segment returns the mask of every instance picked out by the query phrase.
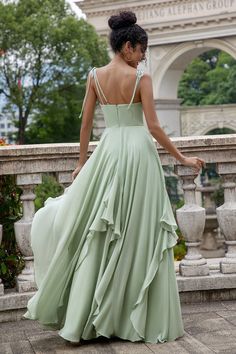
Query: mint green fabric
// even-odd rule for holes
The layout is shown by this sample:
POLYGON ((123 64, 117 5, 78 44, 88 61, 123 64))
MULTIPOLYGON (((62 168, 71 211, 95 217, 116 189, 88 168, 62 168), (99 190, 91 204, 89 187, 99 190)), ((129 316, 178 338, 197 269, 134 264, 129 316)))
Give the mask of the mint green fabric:
MULTIPOLYGON (((172 341, 184 334, 179 295, 174 266, 173 246, 177 243, 177 226, 166 189, 164 175, 159 156, 151 136, 143 121, 142 103, 132 103, 133 97, 130 104, 101 104, 106 127, 95 150, 73 182, 59 197, 47 199, 44 206, 35 213, 31 231, 31 244, 34 255, 35 278, 38 290, 28 302, 27 311, 23 316, 28 319, 37 320, 45 327, 57 330, 59 335, 65 339, 76 342, 82 339, 91 339, 99 336, 118 337, 132 341, 143 341, 152 343, 172 341)), ((137 82, 142 77, 137 75, 137 82)))

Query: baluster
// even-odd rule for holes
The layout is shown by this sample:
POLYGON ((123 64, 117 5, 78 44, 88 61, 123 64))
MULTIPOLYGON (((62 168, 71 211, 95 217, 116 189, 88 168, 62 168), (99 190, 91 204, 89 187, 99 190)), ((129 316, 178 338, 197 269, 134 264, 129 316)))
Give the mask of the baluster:
POLYGON ((225 256, 224 245, 224 239, 223 242, 219 238, 219 227, 216 212, 216 207, 215 203, 212 199, 212 193, 216 191, 216 186, 211 185, 207 179, 203 184, 203 185, 197 188, 197 190, 202 192, 206 214, 205 228, 203 233, 203 237, 200 248, 201 254, 205 257, 210 258, 223 257, 225 256))
POLYGON ((221 175, 223 179, 224 197, 224 204, 216 209, 219 226, 225 238, 225 243, 227 247, 227 251, 224 259, 220 263, 220 271, 223 273, 236 273, 236 191, 235 189, 236 185, 235 181, 236 167, 236 163, 219 163, 217 166, 217 172, 221 175))
POLYGON ((175 170, 178 175, 183 181, 183 187, 185 204, 181 208, 176 210, 176 214, 178 225, 185 239, 186 239, 187 253, 184 258, 180 262, 179 267, 179 271, 182 276, 192 276, 209 275, 209 268, 206 260, 202 256, 200 252, 200 243, 204 229, 205 225, 205 209, 202 207, 196 204, 196 197, 195 193, 196 187, 194 180, 196 178, 196 174, 193 173, 193 169, 189 167, 185 166, 180 166, 175 166, 175 170))
MULTIPOLYGON (((0 277, 0 295, 4 295, 4 286, 2 282, 2 280, 0 277)), ((0 244, 1 246, 2 238, 2 225, 0 225, 0 244)))
POLYGON ((21 174, 17 175, 17 179, 16 184, 22 188, 23 192, 21 196, 21 200, 23 203, 23 217, 18 221, 14 225, 16 241, 19 248, 23 256, 25 263, 25 267, 22 271, 17 277, 16 285, 17 287, 17 291, 20 292, 32 291, 37 289, 36 284, 34 279, 33 256, 32 250, 31 248, 30 233, 32 221, 35 212, 35 208, 34 203, 35 195, 33 192, 34 186, 42 183, 42 179, 41 174, 21 174))

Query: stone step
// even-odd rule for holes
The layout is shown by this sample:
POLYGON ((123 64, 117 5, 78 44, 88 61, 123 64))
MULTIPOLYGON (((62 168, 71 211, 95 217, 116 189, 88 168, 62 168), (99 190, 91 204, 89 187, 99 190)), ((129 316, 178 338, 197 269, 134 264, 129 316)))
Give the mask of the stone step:
MULTIPOLYGON (((205 276, 185 277, 181 276, 177 273, 176 277, 178 286, 181 303, 199 303, 211 301, 215 301, 236 300, 236 274, 224 274, 220 273, 216 266, 218 261, 211 259, 210 263, 212 267, 209 275, 205 276)), ((0 296, 0 322, 15 321, 22 319, 21 317, 26 311, 26 306, 28 301, 36 292, 26 292, 20 293, 15 290, 17 289, 5 289, 4 295, 0 296)))

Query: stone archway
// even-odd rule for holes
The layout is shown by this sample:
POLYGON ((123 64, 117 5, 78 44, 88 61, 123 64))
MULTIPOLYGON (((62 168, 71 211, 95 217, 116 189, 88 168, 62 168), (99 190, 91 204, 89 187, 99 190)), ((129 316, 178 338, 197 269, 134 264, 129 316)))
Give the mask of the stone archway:
POLYGON ((216 127, 205 133, 207 134, 204 135, 210 135, 215 134, 213 135, 229 134, 235 134, 236 132, 236 131, 231 128, 223 126, 224 127, 220 128, 216 127))
POLYGON ((155 84, 154 91, 155 98, 166 98, 167 95, 170 98, 176 98, 177 94, 178 82, 181 77, 184 70, 189 63, 195 58, 201 54, 212 49, 219 49, 226 52, 236 59, 236 36, 233 41, 231 38, 221 40, 223 39, 198 40, 191 42, 183 43, 175 45, 174 44, 170 45, 162 50, 162 46, 157 46, 151 54, 156 60, 151 60, 156 63, 152 67, 152 75, 155 84), (159 51, 158 61, 154 51, 159 51), (170 78, 172 79, 170 83, 170 78))
MULTIPOLYGON (((182 135, 187 135, 183 125, 187 124, 185 115, 185 119, 182 119, 182 109, 180 105, 180 101, 177 97, 178 84, 187 65, 196 57, 203 53, 212 49, 219 49, 226 52, 236 59, 236 37, 233 38, 221 39, 198 40, 190 42, 178 44, 171 44, 165 47, 159 46, 150 49, 150 61, 155 64, 150 67, 152 73, 154 94, 156 109, 159 118, 163 126, 165 126, 168 132, 175 136, 182 135)), ((212 123, 205 119, 204 124, 204 130, 209 130, 212 123), (208 121, 210 125, 208 127, 208 121)), ((204 134, 203 130, 199 126, 197 135, 204 134)), ((189 123, 193 123, 196 117, 192 117, 189 123)), ((191 131, 187 130, 189 135, 193 135, 191 131)), ((236 109, 234 112, 234 120, 236 117, 236 109)), ((220 120, 218 116, 217 121, 220 125, 220 120)), ((235 130, 236 121, 233 124, 235 130)), ((214 106, 211 111, 215 111, 214 106)))
POLYGON ((108 18, 113 14, 118 12, 123 9, 135 11, 138 19, 138 23, 147 31, 149 37, 148 60, 147 70, 151 75, 153 79, 153 86, 156 111, 162 125, 165 129, 167 133, 174 136, 185 135, 180 117, 181 112, 180 101, 177 97, 178 84, 185 68, 193 59, 204 52, 213 49, 219 49, 226 52, 236 59, 236 0, 141 0, 104 0, 100 3, 93 0, 86 0, 82 2, 78 1, 78 5, 86 15, 88 20, 96 29, 101 36, 108 38, 109 29, 107 23, 108 18))

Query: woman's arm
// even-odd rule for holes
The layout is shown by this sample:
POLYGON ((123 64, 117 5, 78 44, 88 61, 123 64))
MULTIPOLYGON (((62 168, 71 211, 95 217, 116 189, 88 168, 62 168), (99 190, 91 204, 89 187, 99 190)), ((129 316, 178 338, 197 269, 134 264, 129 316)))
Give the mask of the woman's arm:
POLYGON ((84 99, 82 120, 80 132, 80 154, 79 158, 78 165, 72 174, 72 179, 74 179, 87 160, 87 156, 88 146, 90 139, 92 129, 93 125, 93 120, 96 102, 97 97, 93 87, 93 83, 91 81, 91 76, 89 79, 89 75, 92 75, 90 71, 87 79, 86 90, 86 94, 84 99))
POLYGON ((164 131, 161 127, 155 110, 151 76, 145 73, 140 81, 140 92, 143 109, 145 116, 148 128, 151 134, 158 142, 162 146, 173 156, 178 160, 184 165, 194 167, 196 170, 198 173, 202 166, 205 166, 205 161, 197 157, 187 157, 183 155, 171 141, 164 131))

